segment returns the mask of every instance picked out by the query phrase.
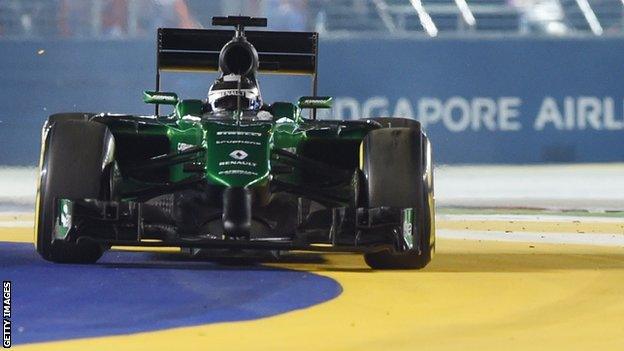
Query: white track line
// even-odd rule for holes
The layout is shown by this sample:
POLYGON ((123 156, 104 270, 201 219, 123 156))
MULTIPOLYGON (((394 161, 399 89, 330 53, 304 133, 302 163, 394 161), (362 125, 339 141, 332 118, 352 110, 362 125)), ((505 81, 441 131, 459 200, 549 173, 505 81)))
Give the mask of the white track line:
POLYGON ((555 244, 589 245, 600 246, 609 246, 624 247, 624 235, 618 234, 593 234, 585 233, 581 234, 573 233, 548 233, 518 232, 508 233, 501 231, 490 231, 488 232, 467 230, 461 231, 440 229, 435 232, 437 237, 446 239, 465 240, 475 240, 532 243, 555 244))
POLYGON ((560 215, 540 214, 530 215, 517 214, 519 215, 511 214, 440 214, 436 216, 436 220, 447 221, 525 221, 546 222, 550 223, 554 222, 561 223, 570 223, 574 222, 587 223, 624 223, 624 218, 620 217, 582 216, 572 216, 560 215))
POLYGON ((26 228, 28 227, 33 228, 34 226, 34 221, 0 221, 0 228, 26 228))

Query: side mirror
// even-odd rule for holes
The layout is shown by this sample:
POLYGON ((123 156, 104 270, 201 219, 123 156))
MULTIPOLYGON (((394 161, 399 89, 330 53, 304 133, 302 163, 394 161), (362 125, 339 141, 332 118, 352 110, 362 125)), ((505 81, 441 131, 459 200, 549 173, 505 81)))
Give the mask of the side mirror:
POLYGON ((302 96, 298 101, 298 107, 302 109, 307 108, 315 109, 322 108, 326 109, 327 108, 332 108, 333 98, 328 96, 302 96))
POLYGON ((162 92, 148 91, 144 91, 143 96, 143 101, 146 103, 155 104, 172 105, 176 105, 179 100, 177 94, 170 92, 162 92))

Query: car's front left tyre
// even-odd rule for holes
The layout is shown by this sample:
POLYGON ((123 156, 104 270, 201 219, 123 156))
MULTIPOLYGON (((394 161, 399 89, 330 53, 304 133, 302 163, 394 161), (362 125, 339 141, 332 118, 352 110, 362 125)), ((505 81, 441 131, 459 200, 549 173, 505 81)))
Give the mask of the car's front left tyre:
POLYGON ((58 118, 48 120, 49 126, 42 139, 39 182, 37 190, 35 221, 35 240, 38 253, 46 260, 61 263, 95 263, 101 256, 103 252, 101 246, 91 241, 67 242, 63 240, 53 240, 59 199, 97 199, 106 200, 110 195, 109 177, 114 151, 114 137, 106 126, 100 123, 80 119, 58 118))

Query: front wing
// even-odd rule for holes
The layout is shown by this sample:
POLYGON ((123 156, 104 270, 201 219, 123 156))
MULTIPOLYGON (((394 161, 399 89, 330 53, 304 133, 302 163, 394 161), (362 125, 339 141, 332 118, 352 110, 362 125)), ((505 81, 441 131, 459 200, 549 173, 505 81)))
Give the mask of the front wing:
POLYGON ((419 228, 414 227, 412 218, 415 214, 413 208, 393 208, 389 207, 361 208, 336 207, 331 209, 331 224, 326 228, 309 228, 303 225, 293 233, 277 237, 239 237, 215 236, 210 234, 189 236, 182 233, 175 233, 175 227, 167 224, 150 224, 145 221, 145 213, 150 210, 147 203, 128 201, 103 201, 91 199, 75 200, 59 199, 58 203, 53 240, 76 242, 83 240, 96 242, 105 247, 119 246, 169 247, 226 249, 331 251, 342 252, 372 252, 386 250, 402 252, 412 249, 419 249, 419 228), (167 228, 171 234, 155 238, 146 234, 153 230, 155 225, 166 232, 167 228))

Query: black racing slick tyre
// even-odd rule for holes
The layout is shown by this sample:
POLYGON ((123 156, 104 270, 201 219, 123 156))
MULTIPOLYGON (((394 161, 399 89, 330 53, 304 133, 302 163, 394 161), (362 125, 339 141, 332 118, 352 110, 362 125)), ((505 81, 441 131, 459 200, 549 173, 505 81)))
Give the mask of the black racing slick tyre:
POLYGON ((91 117, 95 115, 94 113, 82 112, 72 112, 68 113, 59 113, 48 116, 48 123, 51 124, 56 122, 67 121, 88 121, 91 117))
POLYGON ((376 117, 368 119, 370 120, 379 123, 382 127, 387 128, 412 128, 420 130, 420 122, 412 119, 395 117, 376 117))
POLYGON ((413 248, 404 252, 395 252, 388 250, 366 253, 364 257, 367 264, 374 269, 422 269, 429 263, 435 250, 435 223, 432 164, 430 143, 417 121, 410 121, 410 125, 398 128, 383 128, 371 131, 363 140, 360 152, 361 170, 364 176, 363 189, 364 207, 382 207, 414 208, 414 213, 412 225, 417 235, 413 248))
POLYGON ((43 133, 40 163, 40 176, 37 191, 35 222, 35 242, 38 253, 46 260, 61 263, 94 263, 101 257, 103 250, 99 245, 91 241, 70 242, 61 240, 53 240, 58 199, 106 199, 110 196, 109 177, 110 165, 113 161, 114 147, 114 139, 107 126, 68 114, 67 116, 56 115, 49 119, 43 133))

